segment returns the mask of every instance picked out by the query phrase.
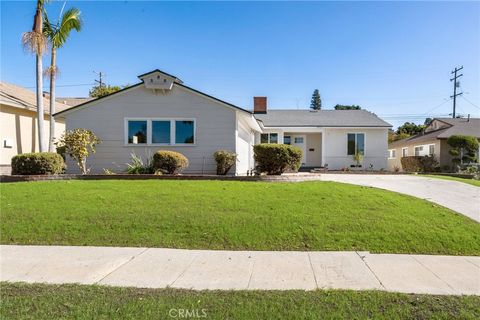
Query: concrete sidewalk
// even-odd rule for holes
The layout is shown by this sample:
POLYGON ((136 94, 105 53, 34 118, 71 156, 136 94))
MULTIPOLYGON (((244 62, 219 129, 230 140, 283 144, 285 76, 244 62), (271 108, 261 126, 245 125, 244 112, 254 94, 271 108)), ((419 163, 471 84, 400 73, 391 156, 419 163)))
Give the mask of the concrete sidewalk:
POLYGON ((0 280, 14 282, 74 283, 153 288, 164 288, 168 287, 200 290, 207 289, 234 290, 287 290, 291 289, 310 290, 320 288, 366 290, 373 289, 409 293, 468 295, 480 295, 480 257, 442 256, 388 254, 371 254, 367 252, 290 252, 189 250, 149 248, 79 247, 57 246, 18 246, 2 245, 0 249, 0 280))
POLYGON ((353 174, 322 174, 321 180, 347 183, 379 188, 409 195, 433 202, 448 208, 466 216, 480 223, 480 188, 464 183, 455 181, 416 175, 397 175, 353 174))

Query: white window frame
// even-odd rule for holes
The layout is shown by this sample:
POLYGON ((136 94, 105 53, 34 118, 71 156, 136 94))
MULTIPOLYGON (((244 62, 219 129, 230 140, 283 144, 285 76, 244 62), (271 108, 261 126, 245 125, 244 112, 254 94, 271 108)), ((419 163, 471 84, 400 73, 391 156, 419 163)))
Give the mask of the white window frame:
POLYGON ((357 135, 359 134, 363 134, 364 136, 364 151, 363 156, 364 158, 367 154, 367 136, 365 132, 347 132, 346 135, 346 155, 350 157, 354 155, 348 155, 348 135, 350 134, 354 134, 355 136, 355 148, 356 150, 357 142, 357 135))
POLYGON ((124 146, 130 147, 133 146, 192 146, 196 146, 197 138, 197 129, 196 125, 197 123, 196 118, 133 118, 129 117, 124 119, 124 146), (147 143, 143 143, 139 144, 128 143, 128 121, 147 121, 147 143), (152 143, 152 121, 170 121, 170 143, 152 143), (193 121, 193 132, 194 136, 193 143, 175 143, 176 135, 176 121, 193 121))
POLYGON ((267 133, 261 133, 260 138, 260 143, 262 143, 261 140, 261 135, 264 134, 268 135, 268 142, 266 143, 271 144, 279 144, 280 136, 281 135, 277 132, 271 132, 267 133), (271 134, 276 134, 277 136, 277 141, 276 143, 272 143, 270 137, 271 134))
POLYGON ((388 159, 396 159, 396 149, 389 149, 388 152, 389 152, 388 159))
POLYGON ((430 156, 435 154, 435 144, 426 144, 422 145, 418 145, 414 146, 414 156, 417 156, 415 150, 417 148, 422 148, 422 150, 420 151, 418 156, 430 156), (430 146, 434 145, 434 153, 432 154, 430 154, 430 146))
POLYGON ((402 150, 402 157, 408 157, 408 147, 403 147, 402 150), (404 152, 406 150, 405 154, 404 156, 404 152))

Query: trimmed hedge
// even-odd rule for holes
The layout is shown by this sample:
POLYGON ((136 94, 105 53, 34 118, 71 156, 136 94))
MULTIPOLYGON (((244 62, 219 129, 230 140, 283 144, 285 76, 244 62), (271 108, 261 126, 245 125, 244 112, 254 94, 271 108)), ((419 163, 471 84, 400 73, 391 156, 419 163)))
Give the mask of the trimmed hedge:
POLYGON ((434 156, 409 156, 407 157, 402 157, 401 162, 403 170, 409 172, 432 172, 439 171, 438 163, 434 156))
POLYGON ((188 167, 189 163, 188 159, 182 154, 174 151, 162 150, 156 152, 153 156, 153 166, 155 170, 158 170, 163 173, 170 174, 178 174, 188 167))
POLYGON ((235 164, 237 157, 238 156, 234 153, 229 151, 223 150, 219 150, 214 153, 214 158, 217 164, 216 171, 217 175, 226 175, 229 171, 235 164))
POLYGON ((64 172, 65 168, 65 164, 64 160, 60 154, 56 153, 46 152, 40 153, 32 153, 20 154, 13 157, 11 161, 12 173, 14 175, 33 175, 56 174, 60 174, 64 172))
POLYGON ((300 148, 288 145, 280 144, 259 144, 254 146, 254 157, 257 165, 256 170, 260 173, 266 173, 270 175, 277 175, 281 174, 287 170, 297 171, 301 164, 302 155, 302 151, 300 148))

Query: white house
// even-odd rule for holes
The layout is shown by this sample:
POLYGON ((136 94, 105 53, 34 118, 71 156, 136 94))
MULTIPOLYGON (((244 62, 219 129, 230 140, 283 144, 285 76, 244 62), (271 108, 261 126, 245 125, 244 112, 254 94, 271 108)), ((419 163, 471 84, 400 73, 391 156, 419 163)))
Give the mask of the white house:
MULTIPOLYGON (((353 156, 356 150, 364 154, 363 167, 387 168, 387 129, 392 126, 371 113, 363 110, 329 110, 323 111, 295 110, 267 110, 267 97, 254 97, 254 112, 239 107, 189 87, 176 77, 158 70, 139 75, 141 82, 107 96, 81 104, 73 108, 57 113, 66 119, 66 129, 85 128, 93 131, 102 141, 94 155, 88 159, 92 172, 101 173, 106 169, 118 172, 124 170, 133 153, 145 159, 160 149, 179 151, 188 158, 190 163, 186 173, 215 173, 214 152, 221 149, 237 153, 238 160, 232 173, 243 175, 254 168, 253 145, 257 143, 285 143, 299 146, 304 152, 303 167, 318 167, 328 165, 328 169, 338 169, 354 165, 353 156)), ((76 168, 70 161, 68 171, 75 172, 76 168)))

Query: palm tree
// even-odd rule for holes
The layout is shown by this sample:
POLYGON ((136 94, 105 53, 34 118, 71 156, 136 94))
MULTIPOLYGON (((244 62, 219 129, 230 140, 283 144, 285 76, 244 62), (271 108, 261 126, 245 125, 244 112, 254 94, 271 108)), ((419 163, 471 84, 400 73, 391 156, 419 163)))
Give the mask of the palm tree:
POLYGON ((42 63, 42 56, 46 49, 47 41, 43 33, 43 9, 45 0, 37 0, 36 12, 34 17, 34 21, 32 31, 26 32, 22 35, 22 42, 24 47, 36 55, 36 91, 37 113, 38 129, 39 149, 40 153, 45 151, 44 140, 44 113, 43 100, 42 63))
POLYGON ((54 153, 54 148, 55 122, 53 114, 55 113, 55 83, 58 70, 56 63, 56 53, 57 49, 63 46, 67 40, 70 33, 74 28, 78 33, 81 29, 82 25, 82 21, 80 17, 80 11, 75 8, 71 8, 61 15, 61 19, 55 24, 49 22, 46 12, 44 14, 45 23, 43 28, 43 32, 50 42, 51 48, 51 66, 46 71, 46 72, 50 78, 50 107, 49 111, 50 115, 49 144, 49 151, 54 153))

